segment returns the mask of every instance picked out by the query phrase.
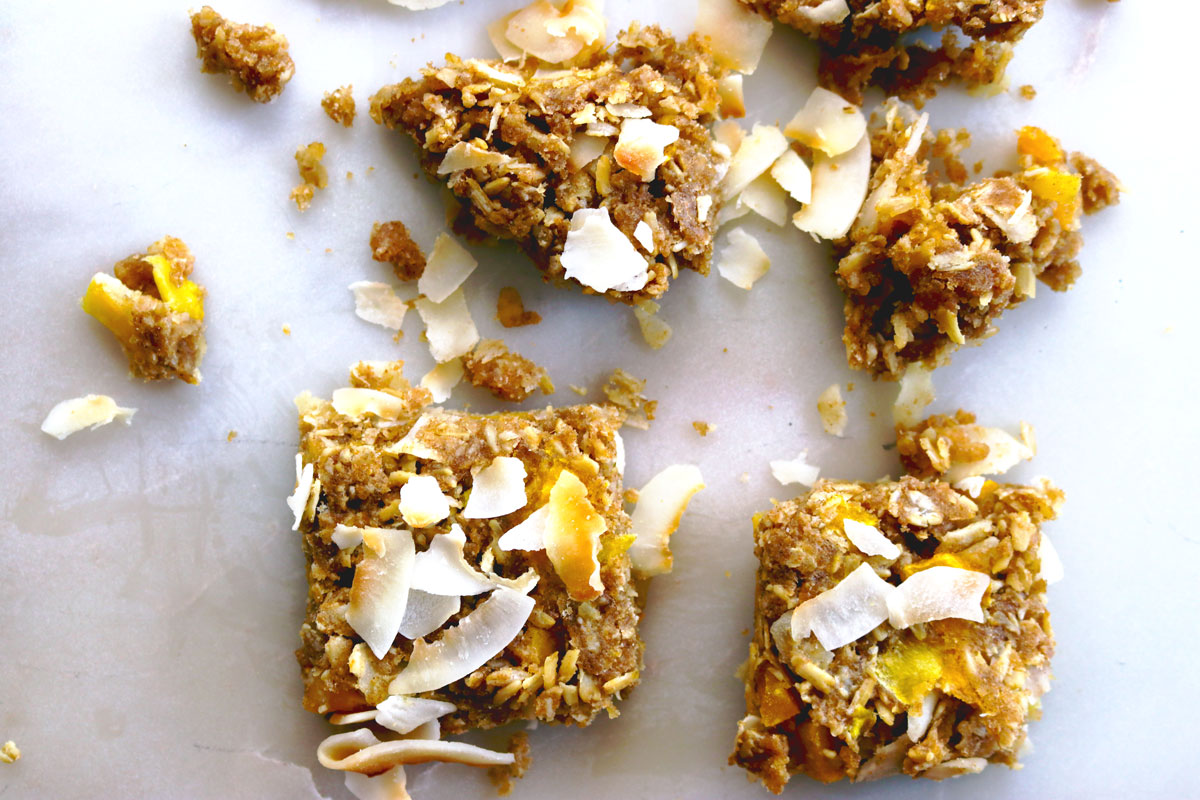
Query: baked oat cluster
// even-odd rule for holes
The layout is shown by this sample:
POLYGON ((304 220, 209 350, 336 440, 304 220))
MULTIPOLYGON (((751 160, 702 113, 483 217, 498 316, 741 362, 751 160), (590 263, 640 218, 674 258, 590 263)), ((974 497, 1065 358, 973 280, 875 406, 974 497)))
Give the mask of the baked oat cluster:
POLYGON ((82 299, 82 309, 107 327, 118 339, 128 359, 131 374, 146 381, 175 378, 194 385, 201 380, 199 366, 207 347, 203 333, 205 289, 189 279, 194 266, 194 258, 186 244, 179 239, 167 236, 151 245, 145 253, 132 255, 115 264, 114 275, 98 273, 93 276, 82 299))
POLYGON ((1027 739, 1027 721, 1038 716, 1039 698, 1048 689, 1054 642, 1044 599, 1051 553, 1041 525, 1057 516, 1064 494, 1047 483, 1037 486, 1001 485, 981 478, 957 485, 906 477, 897 482, 859 483, 822 480, 808 493, 755 517, 754 536, 758 561, 753 639, 745 669, 747 716, 740 722, 732 761, 777 794, 794 773, 826 782, 871 780, 898 773, 936 779, 981 771, 989 762, 1016 766, 1027 739))
POLYGON ((995 323, 1004 311, 1035 295, 1037 280, 1060 292, 1068 288, 1081 272, 1077 259, 1083 241, 1079 230, 1081 213, 1093 213, 1119 200, 1119 185, 1113 175, 1085 156, 1067 153, 1047 134, 1034 126, 1021 129, 1016 140, 1021 169, 971 183, 955 155, 970 141, 965 132, 931 134, 927 128, 928 117, 892 102, 872 131, 872 172, 868 195, 848 236, 837 245, 837 280, 846 296, 844 341, 850 366, 890 379, 901 375, 910 363, 933 368, 948 362, 951 352, 961 345, 979 342, 995 333, 995 323), (934 173, 930 161, 938 157, 946 164, 945 175, 934 173))
POLYGON ((245 91, 253 100, 262 103, 269 102, 277 96, 294 74, 294 63, 289 54, 287 39, 269 24, 260 26, 234 23, 224 18, 208 5, 191 14, 192 31, 197 47, 197 56, 202 59, 202 72, 228 74, 236 91, 245 91))
POLYGON ((483 339, 472 350, 461 358, 464 374, 471 384, 486 389, 499 399, 511 402, 522 402, 539 388, 545 394, 553 394, 554 387, 546 370, 529 359, 509 349, 501 340, 483 339))
POLYGON ((593 47, 582 50, 560 69, 546 70, 533 57, 514 64, 449 56, 445 67, 424 69, 423 76, 381 89, 371 99, 371 116, 377 122, 409 133, 421 149, 424 167, 432 177, 444 181, 463 204, 459 222, 470 231, 516 241, 548 279, 576 280, 588 290, 629 304, 660 296, 682 268, 707 274, 711 257, 719 181, 727 164, 728 150, 714 143, 706 126, 716 118, 720 102, 716 84, 722 73, 695 39, 679 42, 657 27, 635 25, 618 36, 610 52, 593 47))
POLYGON ((885 93, 918 103, 933 95, 938 87, 957 77, 971 87, 998 84, 1012 55, 1012 46, 1042 16, 1045 0, 739 0, 768 18, 788 24, 819 40, 822 48, 818 80, 850 101, 861 105, 863 89, 873 84, 882 87, 885 93), (940 48, 912 42, 912 34, 927 31, 943 31, 940 48), (966 34, 964 43, 956 33, 966 34))
POLYGON ((896 425, 897 451, 906 473, 919 478, 940 478, 952 483, 981 475, 1003 473, 1020 461, 1032 458, 1037 453, 1032 426, 1022 422, 1019 439, 998 428, 989 428, 978 425, 974 414, 960 409, 951 415, 935 415, 909 426, 900 423, 896 425))

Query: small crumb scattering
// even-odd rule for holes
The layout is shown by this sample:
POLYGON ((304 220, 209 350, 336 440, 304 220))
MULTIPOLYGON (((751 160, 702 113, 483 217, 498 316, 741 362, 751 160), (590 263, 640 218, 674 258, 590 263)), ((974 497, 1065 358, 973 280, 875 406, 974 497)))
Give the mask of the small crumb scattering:
POLYGON ((21 756, 21 752, 13 740, 7 740, 0 748, 0 763, 11 764, 19 760, 21 756))
POLYGON ((202 59, 202 71, 208 73, 228 73, 237 91, 244 91, 256 102, 267 103, 281 92, 294 73, 294 63, 288 53, 288 41, 269 24, 260 26, 231 23, 206 4, 200 11, 191 14, 192 31, 197 47, 197 56, 202 59))
POLYGON ((285 323, 282 327, 282 331, 284 335, 288 335, 290 336, 292 332, 290 326, 285 323))
POLYGON ((568 387, 573 392, 582 397, 587 395, 587 388, 573 384, 569 384, 568 387))
POLYGON ((303 182, 292 190, 291 197, 300 211, 308 210, 317 189, 324 189, 328 184, 328 174, 325 166, 321 163, 325 153, 325 145, 318 141, 301 147, 296 152, 294 157, 297 163, 299 174, 303 182))
POLYGON ((486 389, 499 399, 511 402, 522 402, 539 387, 545 395, 553 393, 554 387, 545 369, 517 353, 510 351, 502 341, 491 339, 483 339, 471 351, 462 357, 462 365, 465 377, 474 385, 486 389))
POLYGON ((510 328, 536 324, 540 323, 542 318, 536 311, 526 310, 518 290, 514 287, 502 287, 499 293, 497 301, 497 319, 503 327, 510 328))
POLYGON ((352 93, 352 84, 348 84, 325 94, 321 102, 322 107, 328 117, 335 122, 340 124, 347 128, 352 126, 356 111, 355 103, 352 93))
POLYGON ((660 306, 652 300, 642 300, 633 309, 635 317, 644 340, 654 350, 660 349, 670 339, 673 332, 669 324, 657 317, 660 306))
POLYGON ((425 257, 420 248, 412 238, 403 222, 396 220, 382 223, 377 223, 373 226, 370 241, 373 260, 391 264, 398 279, 405 281, 418 280, 423 273, 426 263, 425 257))
POLYGON ((1036 88, 1029 84, 1024 84, 1019 89, 1019 95, 1023 100, 1030 101, 1036 98, 1037 93, 1036 88))
POLYGON ((238 432, 235 430, 230 430, 227 435, 227 442, 232 442, 238 436, 238 432))
POLYGON ((715 424, 704 421, 692 421, 692 426, 700 436, 705 437, 711 432, 713 432, 718 428, 715 424))
POLYGON ((643 393, 646 384, 645 380, 639 379, 618 367, 613 372, 608 383, 602 389, 609 401, 627 412, 625 423, 635 428, 648 429, 650 421, 654 419, 657 401, 648 400, 643 393))

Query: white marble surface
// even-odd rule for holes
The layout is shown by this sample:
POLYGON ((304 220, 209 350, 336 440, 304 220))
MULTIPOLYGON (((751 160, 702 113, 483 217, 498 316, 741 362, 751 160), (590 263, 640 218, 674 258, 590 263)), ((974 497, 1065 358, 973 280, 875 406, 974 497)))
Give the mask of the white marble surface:
MULTIPOLYGON (((317 104, 324 91, 352 81, 361 111, 370 92, 446 52, 489 54, 482 23, 519 2, 471 0, 417 15, 371 0, 226 0, 218 9, 239 21, 271 21, 290 38, 298 73, 277 103, 259 107, 197 69, 183 3, 67 1, 0 5, 0 254, 4 485, 0 510, 0 740, 16 739, 25 757, 0 769, 0 797, 347 797, 339 778, 316 765, 315 745, 331 728, 300 708, 295 649, 305 590, 302 556, 286 510, 296 438, 291 398, 302 389, 331 392, 354 359, 404 357, 417 377, 431 365, 414 313, 400 342, 353 316, 348 282, 388 279, 365 245, 372 221, 403 217, 427 248, 443 224, 443 197, 417 170, 410 143, 361 117, 349 132, 326 120, 317 104), (116 342, 77 307, 89 275, 168 232, 190 243, 209 294, 209 350, 200 387, 130 381, 116 342), (140 409, 130 428, 115 425, 58 442, 37 429, 56 401, 94 391, 140 409), (317 138, 327 143, 332 184, 303 216, 290 204, 295 147, 317 138)), ((1170 22, 1167 9, 1195 18, 1192 4, 1053 0, 1011 65, 1012 85, 1035 84, 1034 102, 1009 94, 980 101, 949 91, 930 106, 935 126, 971 125, 981 154, 1007 151, 1012 128, 1034 122, 1114 168, 1129 188, 1123 205, 1087 222, 1083 277, 1068 295, 1045 292, 1002 320, 998 336, 937 373, 938 411, 967 406, 991 424, 1035 423, 1042 453, 1014 476, 1052 475, 1070 495, 1064 516, 1051 527, 1068 575, 1052 592, 1058 675, 1023 771, 1000 769, 941 785, 897 779, 860 787, 792 783, 790 794, 854 797, 1199 797, 1189 696, 1197 662, 1197 534, 1191 480, 1198 435, 1194 304, 1196 179, 1183 74, 1194 21, 1170 22)), ((630 485, 679 460, 699 462, 708 480, 676 539, 676 571, 653 584, 646 621, 647 672, 619 718, 584 730, 543 727, 532 734, 535 762, 517 797, 762 798, 766 793, 725 762, 744 701, 733 671, 744 657, 754 575, 748 516, 791 493, 772 481, 765 463, 806 449, 829 476, 870 479, 897 472, 886 417, 894 390, 846 369, 840 342, 840 303, 827 254, 796 231, 749 223, 775 261, 771 273, 748 295, 716 277, 682 276, 662 305, 675 337, 658 353, 643 345, 629 310, 542 283, 512 247, 474 248, 482 264, 466 290, 480 328, 549 367, 560 389, 553 402, 575 402, 568 383, 595 387, 615 365, 647 377, 661 412, 651 431, 628 434, 630 485), (820 432, 815 396, 833 382, 852 382, 849 434, 839 441, 820 432), (505 333, 492 318, 497 288, 513 283, 545 322, 505 333), (691 421, 713 421, 719 430, 700 439, 691 421)), ((780 28, 747 88, 751 120, 786 121, 813 85, 814 52, 801 36, 780 28)), ((443 765, 410 770, 417 800, 490 795, 482 773, 443 765)), ((694 3, 608 0, 612 31, 636 16, 688 32, 694 3)), ((456 402, 491 407, 478 393, 458 391, 456 402)))

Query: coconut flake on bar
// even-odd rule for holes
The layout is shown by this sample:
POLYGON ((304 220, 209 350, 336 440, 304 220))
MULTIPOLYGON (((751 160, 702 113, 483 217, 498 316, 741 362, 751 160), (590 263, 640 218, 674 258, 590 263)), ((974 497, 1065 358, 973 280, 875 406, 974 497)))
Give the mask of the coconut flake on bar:
POLYGON ((829 90, 818 87, 812 93, 804 106, 784 128, 785 135, 829 156, 836 156, 849 151, 861 142, 866 133, 866 120, 860 109, 829 90))
POLYGON ((332 393, 331 403, 336 413, 353 418, 360 418, 370 414, 386 420, 395 420, 405 411, 405 403, 400 397, 378 390, 354 387, 342 387, 332 393))
POLYGON ((968 433, 972 444, 984 444, 988 447, 987 455, 977 461, 952 463, 945 473, 942 479, 949 483, 955 483, 973 477, 985 475, 1001 475, 1023 460, 1032 459, 1034 455, 1033 448, 1027 443, 1019 440, 1001 429, 978 426, 964 426, 963 433, 968 433))
POLYGON ((915 624, 950 618, 964 619, 975 622, 984 622, 984 617, 981 605, 982 598, 990 583, 989 576, 982 573, 950 566, 934 566, 916 573, 905 580, 887 600, 888 616, 893 627, 903 629, 915 624))
POLYGON ((85 396, 62 401, 54 406, 43 421, 41 428, 43 432, 56 438, 62 440, 72 434, 89 427, 93 429, 110 423, 116 418, 128 425, 137 409, 119 407, 110 396, 89 394, 85 396))
POLYGON ((571 143, 569 159, 571 166, 577 170, 581 170, 602 155, 608 147, 609 138, 582 134, 576 134, 571 143))
POLYGON ((919 742, 928 730, 938 698, 938 692, 932 689, 921 698, 919 711, 909 709, 907 716, 907 735, 911 742, 919 742))
POLYGON ((524 507, 527 502, 525 491, 526 470, 521 459, 501 456, 497 458, 474 475, 469 497, 461 515, 464 519, 489 519, 505 515, 524 507))
POLYGON ((421 378, 420 384, 422 388, 428 389, 435 403, 442 403, 449 399, 453 389, 461 380, 464 374, 461 358, 455 358, 446 362, 438 364, 421 378))
POLYGON ((572 217, 563 252, 560 258, 567 278, 575 280, 599 292, 617 291, 637 291, 645 286, 649 278, 647 262, 627 236, 613 224, 607 208, 586 208, 575 211, 572 217))
POLYGON ((321 742, 317 751, 318 761, 328 769, 374 775, 381 774, 399 766, 431 762, 451 762, 475 766, 501 766, 513 763, 515 757, 510 753, 499 753, 465 743, 411 738, 381 742, 367 727, 354 731, 332 735, 321 742))
POLYGON ((427 259, 426 266, 418 281, 418 291, 434 303, 443 303, 453 292, 457 290, 478 265, 476 259, 451 236, 443 232, 438 235, 432 251, 427 259))
POLYGON ((513 641, 523 628, 534 606, 534 599, 508 587, 498 587, 470 613, 453 626, 445 630, 438 640, 429 645, 421 639, 415 640, 411 656, 404 668, 389 685, 389 694, 415 694, 436 690, 465 677, 502 651, 513 641))
POLYGON ((431 353, 436 362, 443 363, 466 354, 480 339, 478 331, 468 309, 462 287, 452 292, 443 302, 435 302, 427 298, 419 298, 416 302, 416 308, 425 325, 431 353))
POLYGON ((880 532, 877 527, 849 518, 843 518, 843 530, 853 545, 867 556, 881 556, 892 561, 901 555, 901 550, 897 545, 880 532))
POLYGON ((850 229, 866 197, 870 176, 871 158, 870 137, 864 136, 850 151, 831 157, 820 151, 815 152, 812 168, 812 201, 793 216, 793 224, 804 231, 824 239, 833 240, 843 238, 850 229))
POLYGON ((1039 545, 1040 567, 1038 577, 1042 578, 1048 585, 1059 582, 1065 575, 1064 566, 1058 553, 1047 534, 1042 531, 1039 545))
POLYGON ((414 528, 425 528, 442 521, 450 515, 450 500, 442 491, 437 479, 431 475, 414 475, 400 488, 399 511, 405 523, 414 528))
POLYGON ((529 551, 543 550, 545 546, 544 540, 546 523, 549 513, 549 506, 542 506, 523 521, 511 528, 502 535, 497 542, 500 549, 506 551, 516 550, 529 551))
POLYGON ((590 503, 584 483, 572 472, 563 469, 550 491, 544 533, 545 551, 559 577, 563 582, 571 599, 578 601, 593 600, 603 593, 599 559, 600 537, 607 529, 607 524, 590 503))
POLYGON ((676 142, 679 137, 679 129, 673 126, 656 123, 648 119, 638 118, 626 118, 622 122, 618 139, 614 151, 614 159, 621 166, 639 176, 643 182, 653 181, 657 169, 667 158, 665 148, 676 142))
POLYGON ((796 152, 790 149, 778 158, 770 169, 770 177, 794 199, 804 205, 812 201, 812 173, 808 166, 796 152))
POLYGON ((937 398, 932 379, 932 372, 919 364, 910 364, 900 378, 898 396, 893 405, 893 416, 895 423, 910 427, 914 425, 920 420, 923 410, 937 398))
POLYGON ((773 29, 772 23, 736 0, 699 0, 695 31, 709 47, 720 64, 746 74, 753 73, 757 67, 773 29))
POLYGON ((791 11, 800 18, 806 19, 812 23, 818 25, 836 24, 842 22, 851 12, 846 0, 822 0, 815 5, 800 5, 791 11))
POLYGON ((755 125, 750 133, 743 138, 734 155, 720 187, 722 201, 728 201, 737 196, 756 178, 769 170, 776 161, 789 149, 787 140, 782 132, 775 126, 755 125))
POLYGON ((345 772, 345 787, 358 800, 413 800, 406 790, 406 774, 403 766, 396 766, 374 777, 354 772, 345 772))
POLYGON ((464 553, 466 538, 460 526, 454 523, 450 532, 433 536, 426 550, 416 554, 413 567, 412 588, 431 594, 447 596, 471 596, 493 590, 494 584, 467 562, 464 553))
POLYGON ((486 26, 486 32, 502 61, 506 62, 519 61, 523 56, 523 51, 512 43, 507 37, 506 33, 508 25, 518 11, 514 11, 495 20, 486 26))
POLYGON ((362 559, 355 568, 350 594, 350 600, 345 616, 347 623, 367 644, 377 659, 384 658, 397 634, 405 612, 413 569, 415 549, 411 531, 398 529, 363 528, 365 546, 362 559))
POLYGON ((817 403, 818 412, 825 432, 838 437, 843 437, 848 423, 848 417, 845 403, 838 384, 832 384, 824 390, 818 398, 817 403))
POLYGON ((460 141, 447 150, 436 171, 438 175, 444 175, 464 170, 508 164, 512 161, 512 157, 505 154, 482 147, 474 142, 460 141))
POLYGON ((314 479, 314 468, 312 463, 304 464, 301 454, 297 453, 295 458, 296 470, 296 485, 294 491, 287 499, 287 505, 293 511, 295 518, 292 530, 298 530, 300 524, 308 515, 310 506, 315 505, 310 499, 314 492, 319 493, 320 482, 314 479))
POLYGON ((402 696, 390 696, 377 706, 377 714, 374 721, 383 727, 401 734, 409 733, 421 725, 456 711, 457 707, 452 703, 431 699, 402 696))
POLYGON ((678 526, 682 516, 694 494, 705 487, 699 467, 681 464, 667 467, 652 478, 638 493, 638 500, 633 512, 631 529, 635 539, 629 551, 634 572, 640 577, 648 577, 670 572, 672 568, 672 556, 669 546, 669 539, 678 526))
POLYGON ((798 642, 814 633, 822 647, 831 651, 857 640, 888 619, 890 599, 897 589, 879 577, 868 564, 863 563, 834 587, 802 603, 794 609, 791 628, 793 639, 798 642))
POLYGON ((806 462, 807 451, 805 450, 792 460, 770 460, 770 468, 773 475, 781 484, 786 485, 796 483, 811 487, 818 479, 820 468, 806 462))
POLYGON ((764 173, 751 182, 738 196, 737 203, 744 206, 777 226, 783 227, 788 219, 788 195, 769 174, 764 173))
POLYGON ((639 221, 635 227, 633 237, 642 247, 647 253, 653 253, 655 248, 653 231, 644 219, 639 221))
POLYGON ((413 640, 423 637, 442 627, 448 619, 461 609, 461 597, 457 595, 438 595, 410 588, 405 614, 401 622, 399 630, 400 635, 408 639, 413 640))
POLYGON ((603 3, 598 0, 570 0, 558 7, 547 0, 537 0, 510 17, 504 33, 507 40, 520 49, 544 61, 558 63, 574 58, 586 47, 604 39, 606 27, 603 12, 603 3))
POLYGON ((717 266, 720 276, 742 289, 749 290, 755 282, 767 274, 770 267, 770 259, 755 238, 739 228, 729 232, 727 245, 722 249, 717 266))
POLYGON ((355 313, 360 319, 393 330, 400 330, 408 307, 404 300, 398 297, 392 287, 385 283, 366 281, 359 281, 350 284, 348 288, 352 291, 355 302, 355 313))
POLYGON ((352 526, 348 526, 340 523, 335 526, 335 530, 331 536, 331 541, 341 550, 353 549, 363 542, 363 528, 352 526))

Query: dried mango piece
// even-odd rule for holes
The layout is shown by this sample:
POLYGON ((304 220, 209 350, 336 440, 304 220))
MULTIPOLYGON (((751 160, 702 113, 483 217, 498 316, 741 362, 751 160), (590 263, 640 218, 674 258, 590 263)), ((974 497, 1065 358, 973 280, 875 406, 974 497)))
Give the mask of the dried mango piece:
POLYGON ((915 706, 942 678, 945 666, 942 654, 933 646, 917 641, 912 641, 891 648, 879 654, 870 668, 877 681, 907 706, 915 706))
POLYGON ((172 272, 172 265, 163 255, 147 255, 143 260, 152 265, 152 274, 161 299, 173 311, 187 314, 198 320, 202 320, 204 315, 203 304, 203 291, 195 282, 185 279, 176 284, 172 272))
POLYGON ((791 682, 777 673, 776 669, 768 667, 759 672, 758 693, 759 715, 765 725, 774 726, 792 718, 800 712, 800 707, 796 700, 791 682))
POLYGON ((135 293, 113 277, 102 273, 96 273, 90 282, 81 301, 81 306, 84 311, 99 321, 124 343, 132 341, 134 331, 133 320, 135 293))
POLYGON ((1024 157, 1028 157, 1034 164, 1047 167, 1062 164, 1064 160, 1064 154, 1055 139, 1041 129, 1035 126, 1024 126, 1018 130, 1017 149, 1019 154, 1024 157))
POLYGON ((1081 208, 1081 177, 1075 174, 1047 168, 1039 168, 1025 172, 1022 180, 1038 199, 1057 203, 1054 215, 1065 230, 1073 230, 1078 228, 1081 208))

